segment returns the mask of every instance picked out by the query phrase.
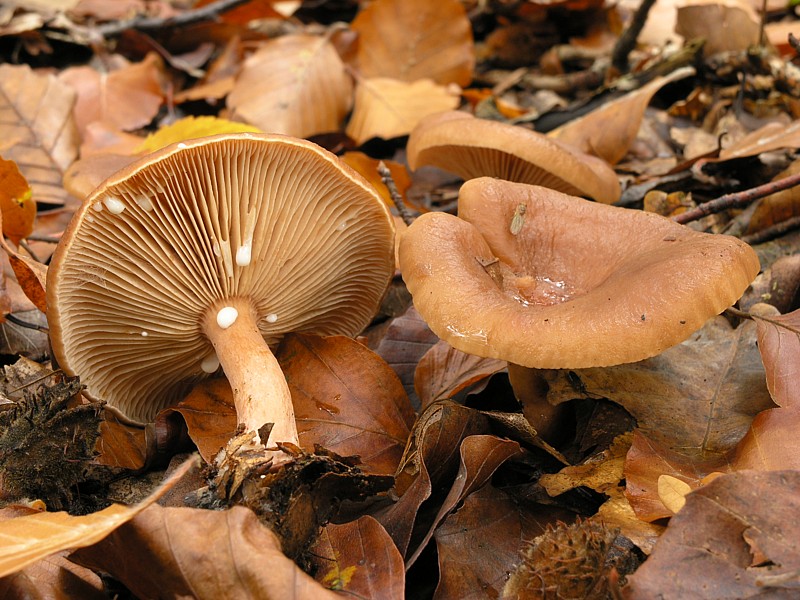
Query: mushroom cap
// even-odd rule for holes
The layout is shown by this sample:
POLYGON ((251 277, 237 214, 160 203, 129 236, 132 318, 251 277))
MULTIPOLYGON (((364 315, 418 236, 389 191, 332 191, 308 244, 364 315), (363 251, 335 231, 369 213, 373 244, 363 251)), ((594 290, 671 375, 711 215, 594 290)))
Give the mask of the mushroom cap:
POLYGON ((332 154, 312 143, 282 135, 241 133, 206 137, 169 146, 126 167, 97 188, 76 212, 53 257, 47 280, 48 319, 54 356, 65 373, 80 375, 90 396, 102 399, 133 423, 151 421, 159 410, 178 401, 197 380, 208 376, 200 364, 215 352, 202 331, 202 318, 210 309, 224 307, 226 299, 248 297, 258 315, 258 329, 270 345, 290 331, 355 335, 373 318, 394 271, 394 224, 388 209, 371 185, 332 154))
POLYGON ((750 247, 734 237, 700 233, 655 214, 593 203, 545 188, 485 178, 466 181, 459 194, 459 217, 443 213, 425 213, 410 226, 400 241, 400 266, 415 305, 433 331, 457 349, 471 354, 501 359, 531 368, 580 368, 606 366, 642 360, 683 341, 703 323, 735 302, 760 270, 758 258, 750 247), (517 208, 526 205, 522 223, 517 208), (517 234, 510 232, 513 220, 517 234))
POLYGON ((411 168, 415 170, 421 166, 434 166, 457 174, 466 180, 483 176, 495 177, 516 182, 539 185, 574 195, 588 197, 607 204, 618 201, 621 192, 618 179, 613 169, 603 160, 539 133, 519 126, 478 118, 462 111, 448 111, 431 115, 423 119, 410 134, 407 147, 407 159, 411 168))

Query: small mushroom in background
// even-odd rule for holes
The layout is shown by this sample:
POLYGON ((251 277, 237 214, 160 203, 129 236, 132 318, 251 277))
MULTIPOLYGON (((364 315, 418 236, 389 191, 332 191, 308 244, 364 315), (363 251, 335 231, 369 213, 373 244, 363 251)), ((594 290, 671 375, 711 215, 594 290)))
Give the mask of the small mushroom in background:
POLYGON ((558 434, 558 410, 544 401, 534 369, 602 367, 643 360, 685 340, 709 318, 723 311, 738 299, 759 271, 759 261, 751 247, 731 236, 700 233, 658 215, 589 202, 546 188, 480 177, 466 182, 460 190, 458 217, 439 212, 421 215, 408 229, 400 241, 400 267, 417 309, 438 336, 462 352, 509 361, 510 380, 518 397, 535 406, 526 415, 546 442, 558 434))
POLYGON ((410 134, 407 147, 407 159, 411 168, 415 170, 422 166, 433 166, 455 173, 466 180, 483 176, 495 177, 509 181, 543 186, 577 196, 587 197, 609 205, 619 199, 621 191, 617 176, 611 166, 601 159, 584 153, 576 148, 520 126, 477 118, 463 111, 447 111, 428 116, 420 122, 410 134))
POLYGON ((394 271, 394 222, 383 201, 365 180, 330 153, 309 142, 284 136, 246 133, 214 136, 172 145, 142 159, 113 175, 84 201, 61 240, 47 275, 48 318, 54 356, 65 373, 80 376, 90 396, 104 400, 126 419, 137 424, 152 421, 160 409, 180 401, 193 384, 222 368, 231 385, 240 428, 257 432, 265 424, 274 423, 265 445, 286 442, 299 445, 289 387, 269 347, 290 331, 356 336, 373 318, 394 271))

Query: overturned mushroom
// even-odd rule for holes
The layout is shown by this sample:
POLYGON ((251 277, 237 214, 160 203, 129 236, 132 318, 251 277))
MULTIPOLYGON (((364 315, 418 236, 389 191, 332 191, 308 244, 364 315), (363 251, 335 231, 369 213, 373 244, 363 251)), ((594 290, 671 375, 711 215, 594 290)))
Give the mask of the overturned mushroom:
POLYGON ((289 331, 355 335, 371 320, 393 273, 393 221, 385 205, 369 184, 330 153, 312 143, 280 135, 230 134, 194 140, 167 147, 121 170, 92 193, 77 212, 56 251, 47 278, 48 317, 54 356, 67 373, 80 375, 91 396, 105 400, 130 422, 150 422, 159 410, 180 400, 193 383, 215 372, 221 366, 232 387, 239 422, 246 431, 258 431, 266 422, 275 424, 266 443, 299 442, 287 383, 269 347, 289 331))
POLYGON ((620 195, 620 186, 615 172, 605 161, 531 130, 518 126, 477 118, 462 111, 449 111, 435 114, 422 120, 410 134, 407 149, 408 162, 412 169, 428 165, 450 171, 467 180, 483 176, 496 177, 510 181, 545 186, 565 193, 591 198, 607 204, 617 201, 620 195))
MULTIPOLYGON (((522 368, 581 368, 607 366, 647 359, 684 340, 710 318, 736 301, 759 271, 759 262, 752 248, 730 236, 699 233, 657 215, 589 202, 545 188, 481 177, 464 183, 459 196, 459 217, 439 212, 422 215, 409 227, 400 242, 400 267, 417 309, 437 335, 464 352, 509 361, 512 380, 523 381, 522 368)), ((534 425, 546 431, 550 425, 547 406, 542 406, 542 422, 534 425)))

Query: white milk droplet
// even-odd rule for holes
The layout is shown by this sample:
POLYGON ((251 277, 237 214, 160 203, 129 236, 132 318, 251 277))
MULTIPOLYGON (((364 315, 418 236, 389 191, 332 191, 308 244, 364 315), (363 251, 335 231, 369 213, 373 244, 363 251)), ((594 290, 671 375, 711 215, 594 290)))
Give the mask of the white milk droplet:
POLYGON ((252 257, 252 240, 249 240, 237 250, 236 257, 236 264, 242 267, 247 266, 250 264, 252 257))
POLYGON ((266 316, 265 320, 269 323, 273 323, 277 322, 279 316, 275 313, 271 313, 266 316))
POLYGON ((118 198, 109 197, 105 198, 103 202, 108 210, 113 214, 120 214, 125 210, 125 206, 118 198))
POLYGON ((98 201, 96 202, 94 202, 92 206, 94 210, 99 211, 97 212, 102 212, 103 208, 103 206, 102 202, 98 201))
POLYGON ((149 333, 146 331, 142 331, 141 334, 142 337, 148 337, 149 333))
POLYGON ((135 201, 138 206, 144 211, 149 212, 153 210, 154 206, 151 201, 148 197, 143 195, 135 196, 135 201))
POLYGON ((238 317, 238 311, 235 307, 227 306, 219 310, 217 317, 218 326, 223 329, 226 329, 233 325, 238 317))
POLYGON ((212 373, 216 372, 220 365, 219 359, 215 353, 212 353, 204 358, 201 363, 201 368, 204 372, 208 373, 212 373))

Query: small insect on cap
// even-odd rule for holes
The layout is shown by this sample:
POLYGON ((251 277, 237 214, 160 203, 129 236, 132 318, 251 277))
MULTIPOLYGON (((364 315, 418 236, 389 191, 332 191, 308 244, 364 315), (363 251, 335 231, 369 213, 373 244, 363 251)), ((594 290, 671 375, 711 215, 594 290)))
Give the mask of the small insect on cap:
POLYGON ((700 233, 658 215, 594 203, 541 187, 483 177, 466 182, 460 190, 458 217, 443 213, 422 214, 407 230, 400 242, 400 266, 415 306, 434 332, 457 349, 476 355, 497 358, 531 368, 584 368, 633 362, 652 356, 686 339, 707 320, 735 302, 760 270, 757 255, 748 245, 730 236, 700 233))
POLYGON ((477 118, 463 111, 448 111, 431 115, 422 120, 410 134, 407 149, 408 162, 413 170, 423 166, 434 166, 457 174, 466 180, 483 176, 488 176, 516 182, 540 185, 578 196, 591 198, 604 203, 613 203, 620 198, 620 186, 614 170, 604 161, 532 130, 519 126, 477 118))

